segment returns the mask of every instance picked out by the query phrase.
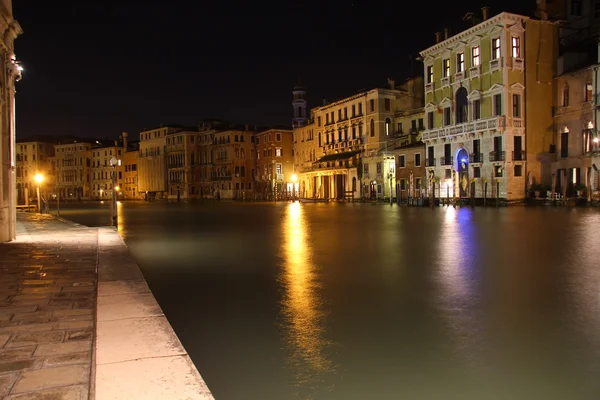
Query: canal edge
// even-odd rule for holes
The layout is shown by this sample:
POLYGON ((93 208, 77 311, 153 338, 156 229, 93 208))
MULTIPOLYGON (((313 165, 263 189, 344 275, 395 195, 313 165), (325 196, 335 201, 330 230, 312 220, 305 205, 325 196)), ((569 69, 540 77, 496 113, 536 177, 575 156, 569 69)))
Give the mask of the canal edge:
POLYGON ((137 263, 131 255, 127 246, 115 228, 102 226, 98 230, 98 291, 96 299, 97 308, 94 341, 94 387, 90 389, 94 399, 100 400, 117 398, 153 398, 157 399, 178 398, 215 400, 202 377, 165 316, 150 289, 137 263))

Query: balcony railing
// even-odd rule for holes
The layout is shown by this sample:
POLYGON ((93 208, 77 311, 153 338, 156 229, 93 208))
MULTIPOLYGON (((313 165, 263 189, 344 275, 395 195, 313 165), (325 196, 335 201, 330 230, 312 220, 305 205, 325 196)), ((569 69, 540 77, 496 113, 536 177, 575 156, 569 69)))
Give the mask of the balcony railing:
POLYGON ((428 167, 435 167, 436 165, 436 159, 435 157, 433 158, 426 158, 425 161, 425 166, 428 167))
POLYGON ((492 118, 483 119, 455 125, 451 125, 441 128, 431 130, 427 130, 422 133, 422 140, 427 140, 441 138, 445 138, 461 134, 465 134, 479 132, 489 130, 504 130, 505 126, 505 116, 490 117, 492 118))
POLYGON ((518 151, 513 151, 512 153, 512 157, 513 161, 525 161, 526 159, 526 151, 522 150, 518 151))
POLYGON ((491 162, 500 162, 505 161, 505 151, 493 151, 489 153, 489 158, 491 162))
POLYGON ((470 163, 483 163, 483 153, 472 153, 471 155, 470 153, 469 159, 470 163))
POLYGON ((441 157, 441 165, 445 166, 454 164, 453 163, 453 157, 451 156, 449 157, 441 157))

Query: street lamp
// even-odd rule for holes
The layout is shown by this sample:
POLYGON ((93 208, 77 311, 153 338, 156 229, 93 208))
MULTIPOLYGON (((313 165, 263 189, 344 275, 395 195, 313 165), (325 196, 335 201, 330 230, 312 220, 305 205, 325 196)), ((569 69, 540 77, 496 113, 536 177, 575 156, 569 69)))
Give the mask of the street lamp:
POLYGON ((39 173, 34 176, 34 179, 37 184, 37 196, 38 206, 38 210, 41 215, 42 212, 41 205, 40 190, 40 186, 43 181, 44 181, 44 176, 41 174, 39 173))
POLYGON ((110 164, 113 168, 112 175, 112 195, 111 208, 112 222, 112 226, 116 227, 118 226, 117 215, 117 206, 116 202, 117 198, 116 194, 118 189, 117 183, 116 168, 119 162, 114 156, 110 160, 110 164))

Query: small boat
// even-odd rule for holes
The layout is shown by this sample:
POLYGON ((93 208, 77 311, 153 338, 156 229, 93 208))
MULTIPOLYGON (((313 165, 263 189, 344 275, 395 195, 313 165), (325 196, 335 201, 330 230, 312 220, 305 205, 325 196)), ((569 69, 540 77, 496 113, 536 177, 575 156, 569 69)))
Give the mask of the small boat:
POLYGON ((299 202, 304 203, 327 203, 328 201, 327 199, 319 198, 299 198, 299 202))

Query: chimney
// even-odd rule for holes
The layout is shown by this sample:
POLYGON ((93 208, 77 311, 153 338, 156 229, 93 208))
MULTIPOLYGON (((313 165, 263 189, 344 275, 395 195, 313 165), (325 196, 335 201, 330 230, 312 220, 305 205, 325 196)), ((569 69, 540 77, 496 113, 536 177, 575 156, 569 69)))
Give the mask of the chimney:
POLYGON ((395 81, 389 78, 387 80, 388 84, 390 87, 390 89, 394 90, 395 88, 395 81))
POLYGON ((326 98, 324 96, 322 99, 322 105, 324 106, 328 104, 328 102, 326 98))
POLYGON ((536 0, 537 6, 535 15, 541 20, 548 20, 548 17, 546 0, 536 0))
POLYGON ((118 147, 118 140, 114 140, 114 146, 117 147, 118 147))
POLYGON ((489 17, 489 7, 486 6, 481 9, 482 11, 482 17, 483 21, 486 21, 489 17))
POLYGON ((125 151, 127 151, 128 145, 128 133, 126 132, 122 132, 123 143, 123 147, 125 151))
POLYGON ((249 127, 248 124, 245 124, 245 131, 249 131, 249 127))
POLYGON ((440 32, 436 32, 435 35, 436 40, 436 44, 440 43, 441 39, 441 34, 440 32))
POLYGON ((449 33, 448 28, 445 28, 444 31, 444 40, 447 40, 449 36, 449 33))

